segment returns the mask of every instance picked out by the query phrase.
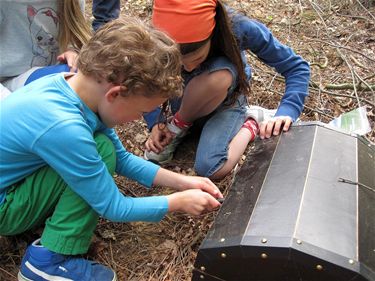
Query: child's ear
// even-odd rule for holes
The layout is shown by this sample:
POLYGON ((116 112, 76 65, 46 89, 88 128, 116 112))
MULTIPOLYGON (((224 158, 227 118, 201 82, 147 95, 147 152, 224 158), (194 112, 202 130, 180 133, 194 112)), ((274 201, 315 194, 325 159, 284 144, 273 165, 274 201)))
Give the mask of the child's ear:
POLYGON ((115 85, 110 88, 105 95, 109 102, 110 102, 114 101, 117 97, 121 95, 121 90, 124 90, 122 86, 118 85, 115 85))

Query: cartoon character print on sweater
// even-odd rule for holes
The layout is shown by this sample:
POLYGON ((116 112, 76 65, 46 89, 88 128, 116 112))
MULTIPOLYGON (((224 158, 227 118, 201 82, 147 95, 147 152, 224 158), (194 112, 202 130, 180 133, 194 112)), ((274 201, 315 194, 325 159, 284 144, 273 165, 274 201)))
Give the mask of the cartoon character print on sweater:
POLYGON ((58 34, 59 22, 57 13, 51 8, 41 8, 37 10, 32 6, 28 4, 27 11, 28 19, 30 24, 29 27, 32 43, 32 48, 33 56, 30 67, 39 66, 44 66, 51 65, 56 63, 56 58, 58 50, 58 43, 57 38, 58 34))

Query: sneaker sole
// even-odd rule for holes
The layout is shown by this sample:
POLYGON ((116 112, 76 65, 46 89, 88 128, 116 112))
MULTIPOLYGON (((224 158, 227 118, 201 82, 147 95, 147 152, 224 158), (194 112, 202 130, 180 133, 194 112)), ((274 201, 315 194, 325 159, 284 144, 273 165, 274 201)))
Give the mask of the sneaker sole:
POLYGON ((21 272, 18 272, 17 279, 18 277, 18 281, 34 281, 31 279, 29 279, 23 276, 21 272))
MULTIPOLYGON (((34 281, 31 279, 29 279, 23 276, 21 272, 18 272, 18 277, 17 275, 18 281, 34 281)), ((117 275, 115 274, 113 279, 111 280, 113 281, 117 281, 117 275)))

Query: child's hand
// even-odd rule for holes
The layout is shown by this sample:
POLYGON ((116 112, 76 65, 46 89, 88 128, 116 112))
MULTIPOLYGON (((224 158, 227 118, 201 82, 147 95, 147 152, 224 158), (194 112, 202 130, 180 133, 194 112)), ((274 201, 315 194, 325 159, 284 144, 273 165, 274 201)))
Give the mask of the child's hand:
POLYGON ((179 184, 180 186, 179 190, 195 189, 199 189, 210 194, 211 195, 215 198, 223 198, 223 196, 218 187, 209 179, 204 177, 194 176, 183 176, 183 181, 179 184))
POLYGON ((152 151, 156 153, 160 153, 164 148, 167 144, 169 144, 172 139, 172 134, 168 129, 166 126, 162 126, 156 125, 151 129, 151 134, 147 141, 146 140, 145 146, 147 151, 152 151))
POLYGON ((222 198, 223 196, 218 187, 208 178, 196 176, 189 176, 176 173, 163 168, 160 168, 157 172, 156 176, 155 176, 153 184, 158 185, 174 188, 175 190, 182 191, 190 189, 197 189, 205 192, 216 198, 222 198))
POLYGON ((259 135, 261 139, 268 138, 270 138, 272 134, 273 135, 279 135, 281 130, 285 131, 284 132, 288 131, 292 123, 292 121, 291 117, 287 116, 277 116, 272 118, 267 121, 261 122, 259 130, 259 135))
POLYGON ((72 50, 69 50, 61 54, 57 57, 57 59, 59 62, 66 63, 70 69, 71 72, 76 72, 77 70, 77 59, 78 55, 77 52, 76 52, 72 50))
POLYGON ((185 191, 177 192, 167 196, 168 202, 168 210, 171 212, 182 212, 187 213, 191 215, 199 215, 205 212, 213 210, 217 208, 221 205, 216 199, 209 194, 198 189, 190 189, 185 191))

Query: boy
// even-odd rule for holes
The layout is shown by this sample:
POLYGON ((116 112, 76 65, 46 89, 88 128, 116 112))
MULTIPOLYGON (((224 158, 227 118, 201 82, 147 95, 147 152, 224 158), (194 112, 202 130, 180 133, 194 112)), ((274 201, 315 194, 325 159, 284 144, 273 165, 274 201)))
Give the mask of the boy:
POLYGON ((139 118, 169 98, 176 97, 181 92, 181 79, 179 75, 181 65, 179 52, 172 40, 162 33, 154 30, 134 19, 128 18, 113 21, 97 32, 81 52, 78 59, 78 74, 66 73, 54 74, 38 80, 18 90, 1 102, 0 129, 2 133, 0 143, 0 235, 14 235, 45 223, 45 228, 41 238, 28 247, 18 276, 19 280, 98 280, 102 281, 116 280, 116 274, 107 267, 72 255, 86 253, 99 216, 115 221, 160 221, 167 212, 181 211, 194 215, 215 209, 220 205, 216 199, 222 197, 218 188, 207 178, 183 176, 169 171, 126 152, 112 127, 139 118), (178 192, 169 195, 138 198, 125 197, 120 193, 111 176, 114 172, 131 178, 146 186, 159 185, 174 187, 178 192))

